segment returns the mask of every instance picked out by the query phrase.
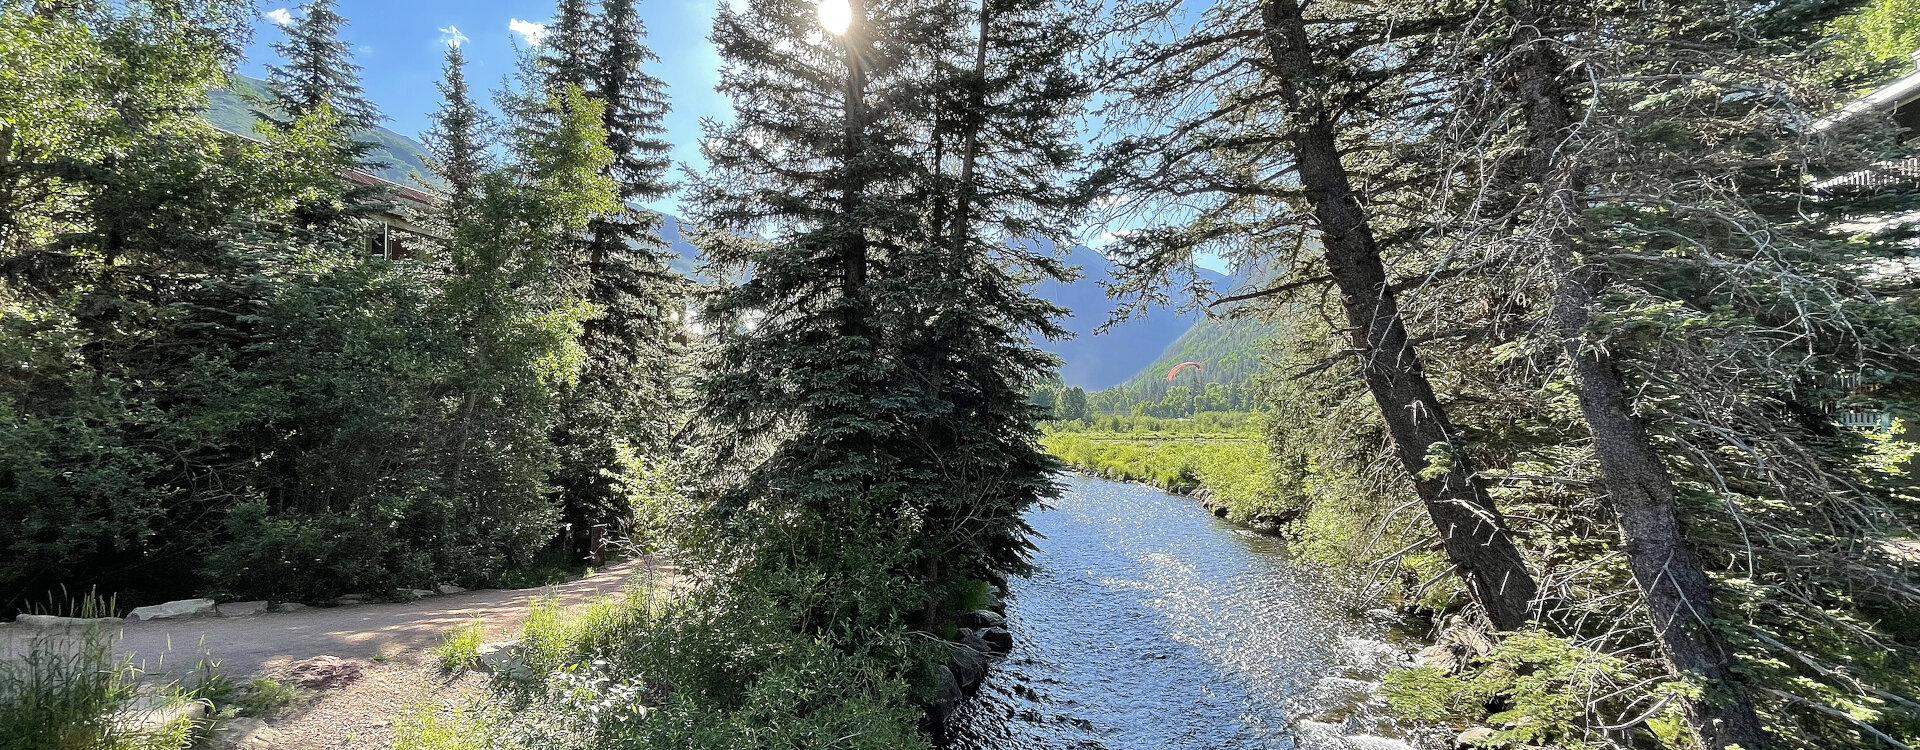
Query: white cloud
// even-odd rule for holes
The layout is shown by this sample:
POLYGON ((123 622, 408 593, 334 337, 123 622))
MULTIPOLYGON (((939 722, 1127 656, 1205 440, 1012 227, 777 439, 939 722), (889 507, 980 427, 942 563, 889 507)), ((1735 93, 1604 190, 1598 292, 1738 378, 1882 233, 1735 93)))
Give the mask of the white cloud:
POLYGON ((282 8, 264 13, 264 17, 281 26, 290 26, 293 22, 293 16, 287 8, 282 8))
POLYGON ((522 36, 529 46, 540 46, 543 42, 548 29, 545 25, 513 18, 509 23, 509 30, 522 36))
POLYGON ((450 25, 449 27, 439 29, 441 36, 441 41, 451 47, 457 48, 463 44, 469 41, 469 38, 458 30, 457 26, 450 25))

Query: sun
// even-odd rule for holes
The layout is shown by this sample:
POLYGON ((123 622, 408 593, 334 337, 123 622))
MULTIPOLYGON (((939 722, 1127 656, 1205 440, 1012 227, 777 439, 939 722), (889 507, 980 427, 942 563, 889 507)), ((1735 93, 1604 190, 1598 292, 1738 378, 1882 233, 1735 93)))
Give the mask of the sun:
POLYGON ((850 26, 852 19, 851 10, 847 0, 820 0, 817 7, 820 22, 824 28, 834 35, 844 34, 850 26))

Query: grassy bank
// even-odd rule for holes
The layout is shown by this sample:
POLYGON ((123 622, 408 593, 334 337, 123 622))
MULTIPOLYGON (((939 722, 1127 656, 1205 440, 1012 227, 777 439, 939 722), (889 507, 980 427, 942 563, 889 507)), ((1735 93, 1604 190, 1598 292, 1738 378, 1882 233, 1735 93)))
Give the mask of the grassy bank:
POLYGON ((1282 504, 1267 457, 1267 447, 1257 415, 1245 413, 1204 413, 1191 419, 1169 419, 1146 417, 1103 417, 1087 423, 1062 423, 1050 425, 1041 441, 1049 452, 1078 470, 1114 479, 1148 483, 1169 491, 1183 494, 1203 492, 1213 504, 1227 508, 1231 518, 1244 522, 1289 517, 1293 511, 1282 504))

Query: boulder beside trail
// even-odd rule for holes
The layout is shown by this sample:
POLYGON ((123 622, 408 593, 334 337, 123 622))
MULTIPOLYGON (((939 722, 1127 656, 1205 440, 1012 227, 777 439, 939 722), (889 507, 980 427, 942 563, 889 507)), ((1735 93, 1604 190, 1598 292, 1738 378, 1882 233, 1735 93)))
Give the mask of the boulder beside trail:
POLYGON ((243 717, 221 720, 205 742, 205 747, 215 750, 269 750, 284 746, 280 732, 270 727, 260 719, 243 717))
POLYGON ((166 602, 162 604, 136 608, 130 614, 128 619, 142 621, 211 615, 215 614, 217 605, 213 599, 190 599, 166 602))
POLYGON ((435 591, 440 594, 452 594, 463 593, 467 590, 459 586, 450 584, 441 584, 435 587, 435 591))
POLYGON ((132 733, 152 732, 174 726, 183 721, 198 721, 206 718, 210 712, 210 704, 200 700, 187 700, 171 695, 151 694, 138 696, 112 716, 113 723, 122 730, 132 733))

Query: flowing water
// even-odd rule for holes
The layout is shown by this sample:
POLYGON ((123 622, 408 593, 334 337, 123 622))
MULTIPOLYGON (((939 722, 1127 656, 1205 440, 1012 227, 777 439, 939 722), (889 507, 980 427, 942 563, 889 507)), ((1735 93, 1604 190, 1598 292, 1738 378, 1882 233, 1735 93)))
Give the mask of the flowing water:
POLYGON ((1281 541, 1219 521, 1194 501, 1140 486, 1072 476, 1054 508, 1032 512, 1028 520, 1045 537, 1036 556, 1039 573, 1010 585, 1009 626, 1016 638, 1012 654, 996 662, 978 695, 965 703, 956 719, 955 746, 969 750, 1204 748, 1208 750, 1351 746, 1339 725, 1302 720, 1363 702, 1371 679, 1400 652, 1379 640, 1382 629, 1342 609, 1336 591, 1307 566, 1290 559, 1281 541))

